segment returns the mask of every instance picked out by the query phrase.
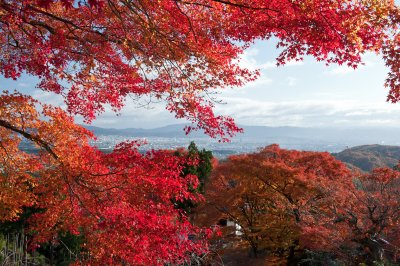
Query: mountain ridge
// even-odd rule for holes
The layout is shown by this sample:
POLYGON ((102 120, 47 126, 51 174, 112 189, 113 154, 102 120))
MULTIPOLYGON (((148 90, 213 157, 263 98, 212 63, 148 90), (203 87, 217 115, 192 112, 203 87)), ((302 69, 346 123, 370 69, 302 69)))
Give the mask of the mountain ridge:
POLYGON ((350 148, 342 151, 338 153, 332 153, 333 156, 339 160, 351 165, 355 166, 366 172, 370 172, 372 169, 380 167, 388 167, 392 168, 398 164, 400 159, 400 146, 385 145, 371 144, 369 145, 363 145, 350 148))
MULTIPOLYGON (((400 128, 329 128, 307 127, 297 127, 285 126, 279 127, 259 126, 238 125, 244 128, 245 133, 236 135, 233 139, 242 138, 261 138, 272 137, 276 138, 282 137, 304 139, 323 141, 349 142, 349 146, 362 145, 368 143, 374 143, 396 145, 400 145, 400 140, 397 138, 400 133, 400 128)), ((198 130, 186 135, 183 129, 188 124, 174 124, 150 129, 138 128, 124 128, 120 129, 114 128, 105 128, 101 127, 84 125, 84 127, 92 131, 98 135, 114 135, 138 137, 146 137, 155 136, 159 137, 210 138, 198 130)))

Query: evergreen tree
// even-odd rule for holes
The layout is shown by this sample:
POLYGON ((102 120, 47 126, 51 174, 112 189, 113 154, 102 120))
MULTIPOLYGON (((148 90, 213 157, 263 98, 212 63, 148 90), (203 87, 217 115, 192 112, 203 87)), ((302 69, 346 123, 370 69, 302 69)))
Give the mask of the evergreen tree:
MULTIPOLYGON (((186 156, 188 160, 183 169, 182 174, 184 177, 190 175, 196 175, 199 181, 199 185, 195 188, 191 187, 190 192, 197 194, 205 194, 205 185, 211 173, 212 169, 212 162, 213 156, 211 151, 205 149, 199 150, 194 141, 191 141, 186 151, 183 152, 178 150, 175 153, 176 156, 186 156)), ((175 202, 175 207, 182 210, 188 214, 192 214, 193 210, 197 205, 188 199, 183 200, 185 201, 175 202)))

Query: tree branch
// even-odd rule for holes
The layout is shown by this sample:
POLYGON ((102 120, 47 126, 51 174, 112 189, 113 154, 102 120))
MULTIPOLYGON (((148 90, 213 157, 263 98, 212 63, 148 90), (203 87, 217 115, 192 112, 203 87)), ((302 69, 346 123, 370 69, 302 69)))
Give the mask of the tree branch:
POLYGON ((59 157, 55 153, 49 144, 37 136, 27 132, 14 126, 10 123, 4 120, 1 120, 0 118, 0 126, 13 131, 20 134, 26 138, 27 139, 34 142, 47 151, 53 158, 57 160, 59 157))

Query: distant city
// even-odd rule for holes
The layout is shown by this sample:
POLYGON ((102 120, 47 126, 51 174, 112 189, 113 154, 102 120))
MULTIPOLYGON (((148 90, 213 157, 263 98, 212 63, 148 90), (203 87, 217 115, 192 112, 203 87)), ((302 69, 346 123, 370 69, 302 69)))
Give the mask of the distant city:
MULTIPOLYGON (((316 151, 326 151, 332 153, 336 153, 354 146, 369 144, 379 144, 400 146, 400 129, 396 128, 387 128, 383 129, 371 128, 349 128, 345 129, 325 128, 276 127, 250 126, 243 126, 245 133, 232 138, 231 142, 227 143, 220 143, 217 139, 213 139, 198 132, 185 136, 183 129, 184 125, 170 125, 170 126, 152 129, 137 129, 133 128, 123 129, 102 128, 90 126, 85 126, 96 134, 96 139, 91 141, 91 144, 106 152, 111 151, 115 145, 121 142, 129 140, 138 140, 147 143, 138 148, 142 152, 153 149, 176 149, 182 147, 187 147, 191 141, 194 141, 199 148, 203 149, 211 150, 216 157, 223 158, 235 154, 254 152, 261 148, 271 144, 278 144, 283 148, 290 149, 316 151)), ((23 141, 20 147, 26 150, 34 149, 30 143, 23 141)))
POLYGON ((279 144, 282 148, 299 150, 322 151, 333 153, 339 152, 347 148, 359 145, 370 144, 400 145, 400 129, 396 128, 387 128, 383 129, 371 128, 354 128, 340 129, 318 128, 281 127, 243 126, 245 133, 232 138, 231 142, 227 143, 221 143, 199 132, 186 136, 182 129, 185 125, 171 125, 166 127, 151 129, 108 129, 89 126, 87 128, 95 132, 97 139, 91 143, 103 150, 110 150, 118 143, 128 140, 141 140, 147 143, 139 148, 143 151, 154 149, 176 149, 180 147, 187 147, 192 140, 200 149, 211 150, 216 157, 223 158, 233 154, 247 153, 256 151, 261 148, 274 143, 279 144))

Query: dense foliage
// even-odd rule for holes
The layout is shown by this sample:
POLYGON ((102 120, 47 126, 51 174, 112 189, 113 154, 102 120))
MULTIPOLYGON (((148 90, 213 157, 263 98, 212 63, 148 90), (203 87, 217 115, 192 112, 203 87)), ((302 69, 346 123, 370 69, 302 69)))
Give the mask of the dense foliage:
POLYGON ((212 102, 203 96, 219 87, 240 86, 256 77, 258 72, 251 72, 238 66, 238 57, 249 44, 256 39, 267 39, 275 36, 280 40, 278 44, 283 50, 278 59, 280 65, 289 60, 300 60, 305 54, 330 63, 346 64, 355 67, 361 62, 361 55, 367 51, 382 51, 385 59, 391 70, 387 84, 391 89, 389 99, 396 102, 398 98, 397 35, 396 28, 400 11, 389 1, 357 0, 351 1, 343 0, 331 1, 323 0, 291 1, 287 0, 261 1, 232 1, 202 0, 190 2, 174 0, 152 1, 116 1, 93 0, 85 1, 59 0, 38 0, 12 1, 1 2, 0 9, 1 33, 0 37, 1 49, 0 71, 6 78, 18 79, 23 72, 40 78, 39 88, 62 95, 65 99, 70 113, 83 115, 90 122, 108 104, 117 111, 124 105, 124 100, 129 94, 138 97, 146 95, 167 100, 167 108, 181 118, 188 118, 212 136, 232 134, 239 130, 234 124, 232 119, 213 115, 212 102))
MULTIPOLYGON (((320 254, 320 264, 327 265, 334 260, 350 265, 357 263, 397 263, 400 237, 398 233, 400 229, 400 184, 399 180, 400 172, 387 168, 376 169, 370 174, 361 175, 356 172, 352 173, 340 162, 327 153, 298 151, 281 149, 276 145, 271 145, 256 153, 232 156, 225 162, 221 162, 213 173, 210 183, 206 190, 206 203, 204 207, 203 224, 215 224, 221 219, 227 219, 240 226, 239 242, 251 248, 253 254, 266 253, 277 256, 290 265, 295 265, 301 261, 302 257, 311 254, 320 254), (313 253, 306 253, 307 249, 313 253)), ((228 238, 231 232, 227 231, 223 238, 228 238)))
MULTIPOLYGON (((62 95, 67 107, 66 111, 37 101, 30 96, 4 91, 0 96, 0 221, 18 220, 26 207, 38 210, 27 219, 33 236, 31 247, 50 240, 56 242, 60 235, 66 233, 85 236, 85 255, 80 260, 89 260, 91 264, 158 264, 182 262, 193 253, 201 253, 207 248, 198 229, 194 228, 170 200, 195 200, 189 190, 198 187, 198 179, 191 175, 182 176, 183 159, 166 152, 152 151, 143 155, 137 151, 137 142, 120 143, 111 154, 104 154, 87 144, 93 135, 73 122, 73 115, 82 115, 88 123, 109 106, 116 111, 122 108, 127 97, 165 100, 166 108, 178 118, 186 118, 194 123, 186 130, 201 129, 207 134, 224 141, 241 130, 234 123, 232 118, 214 115, 212 94, 216 89, 241 86, 257 77, 257 71, 252 72, 239 66, 240 54, 257 39, 268 39, 275 36, 282 51, 277 59, 278 65, 310 55, 329 63, 345 64, 354 67, 360 64, 362 54, 368 51, 381 52, 391 71, 386 83, 390 87, 389 100, 396 103, 400 98, 398 33, 397 26, 400 20, 400 11, 391 1, 361 0, 291 0, 253 1, 197 0, 193 1, 165 0, 156 1, 146 0, 129 1, 121 0, 27 0, 23 1, 5 0, 0 2, 0 72, 3 77, 17 80, 24 74, 39 78, 38 89, 62 95), (28 154, 18 149, 22 139, 30 141, 40 149, 39 154, 28 154), (196 242, 188 239, 191 234, 198 235, 196 242)), ((296 199, 294 204, 305 204, 296 199)))
POLYGON ((304 249, 311 245, 326 248, 339 240, 338 236, 331 233, 332 222, 336 219, 337 213, 340 208, 339 204, 348 203, 348 199, 351 198, 345 189, 353 187, 350 173, 341 162, 337 161, 327 153, 290 151, 281 149, 276 145, 265 148, 257 153, 232 156, 227 162, 221 163, 213 174, 212 182, 207 189, 207 212, 214 214, 213 220, 224 218, 233 221, 239 225, 243 234, 242 238, 247 241, 255 254, 261 250, 266 249, 286 257, 290 260, 294 258, 295 252, 300 248, 304 249))
MULTIPOLYGON (((189 145, 187 149, 179 149, 174 152, 174 155, 185 159, 182 171, 182 176, 185 178, 187 175, 189 178, 189 183, 188 188, 190 193, 193 193, 193 197, 197 197, 199 199, 203 199, 204 189, 206 181, 207 182, 212 170, 213 158, 212 152, 204 149, 199 150, 193 140, 189 145), (191 179, 194 175, 198 180, 198 185, 194 187, 190 185, 192 184, 191 179)), ((192 214, 197 206, 197 201, 199 200, 194 201, 188 198, 181 200, 173 200, 175 207, 181 210, 186 215, 192 214)))

